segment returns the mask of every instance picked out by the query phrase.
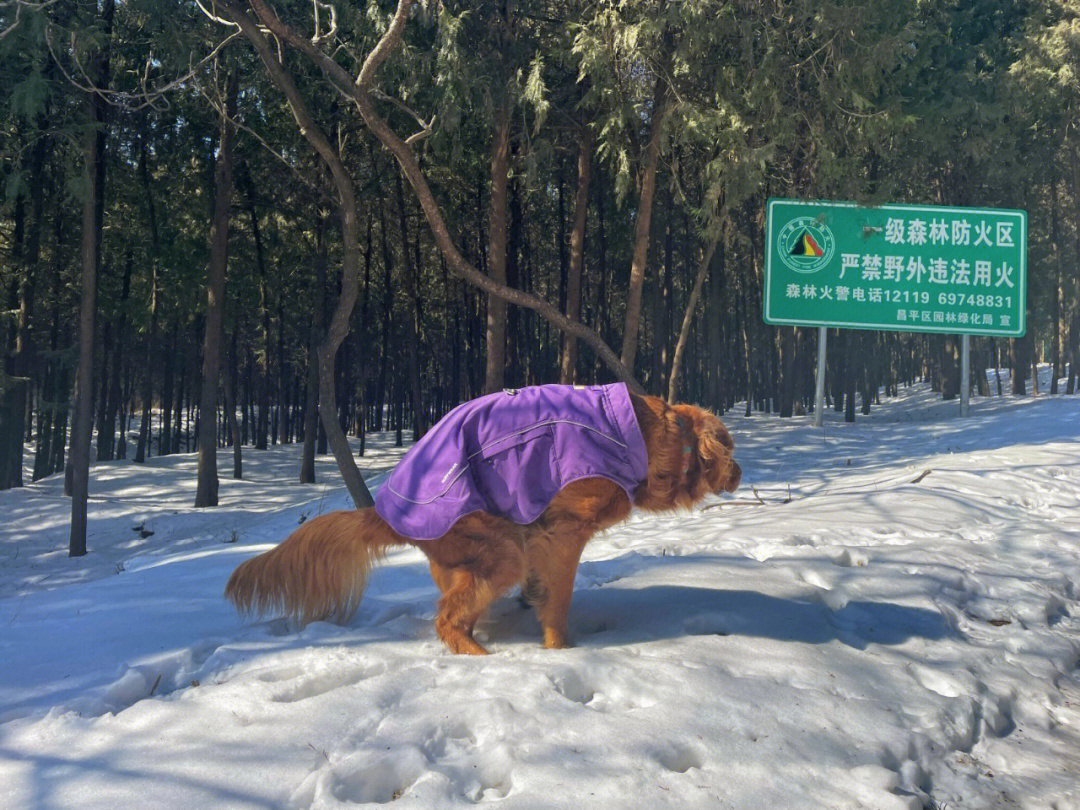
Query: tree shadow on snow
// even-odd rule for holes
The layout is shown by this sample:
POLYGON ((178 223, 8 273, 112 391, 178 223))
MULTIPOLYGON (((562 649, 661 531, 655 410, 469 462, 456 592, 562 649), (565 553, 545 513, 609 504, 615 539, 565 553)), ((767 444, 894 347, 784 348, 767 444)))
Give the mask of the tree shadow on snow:
POLYGON ((661 585, 638 588, 605 588, 576 593, 570 619, 570 631, 578 646, 605 646, 698 636, 745 636, 821 645, 835 640, 860 650, 871 644, 896 645, 916 637, 931 640, 939 640, 953 633, 941 615, 934 611, 887 602, 851 601, 835 611, 820 603, 770 596, 753 591, 718 589, 676 585, 661 585))

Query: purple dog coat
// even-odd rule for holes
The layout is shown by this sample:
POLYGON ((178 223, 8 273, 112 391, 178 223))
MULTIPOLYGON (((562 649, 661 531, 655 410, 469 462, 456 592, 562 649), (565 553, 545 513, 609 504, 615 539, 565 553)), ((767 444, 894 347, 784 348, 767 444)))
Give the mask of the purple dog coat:
POLYGON ((601 477, 620 485, 630 497, 648 475, 647 450, 625 383, 600 386, 543 385, 495 393, 461 404, 445 416, 409 450, 379 490, 375 500, 376 512, 400 535, 421 541, 440 538, 463 516, 479 510, 525 525, 537 519, 562 487, 580 478, 601 477))

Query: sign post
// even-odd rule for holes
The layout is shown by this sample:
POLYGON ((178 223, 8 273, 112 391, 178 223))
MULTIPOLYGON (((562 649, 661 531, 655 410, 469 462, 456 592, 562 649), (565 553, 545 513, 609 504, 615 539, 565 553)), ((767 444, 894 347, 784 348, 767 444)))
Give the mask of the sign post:
POLYGON ((821 427, 823 422, 826 361, 827 327, 821 326, 819 330, 815 401, 814 426, 821 427))
POLYGON ((821 424, 824 386, 825 332, 828 327, 958 334, 962 335, 961 413, 967 415, 970 377, 969 335, 1020 337, 1026 332, 1026 212, 1018 210, 916 205, 860 206, 856 203, 770 199, 767 210, 764 297, 764 321, 776 325, 818 326, 819 336, 815 424, 821 424))
POLYGON ((963 333, 962 338, 960 380, 961 393, 960 414, 963 417, 968 416, 970 405, 970 336, 963 333))

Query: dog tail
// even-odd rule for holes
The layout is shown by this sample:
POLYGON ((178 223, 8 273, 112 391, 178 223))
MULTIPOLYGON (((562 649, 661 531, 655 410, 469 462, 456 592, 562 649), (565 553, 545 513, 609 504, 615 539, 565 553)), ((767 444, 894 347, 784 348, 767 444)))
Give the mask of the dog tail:
POLYGON ((371 507, 353 511, 339 511, 320 516, 306 522, 275 548, 242 563, 232 574, 225 589, 225 595, 242 614, 257 615, 279 613, 304 624, 318 620, 349 621, 358 607, 371 569, 385 554, 387 547, 407 543, 406 539, 395 533, 371 507))

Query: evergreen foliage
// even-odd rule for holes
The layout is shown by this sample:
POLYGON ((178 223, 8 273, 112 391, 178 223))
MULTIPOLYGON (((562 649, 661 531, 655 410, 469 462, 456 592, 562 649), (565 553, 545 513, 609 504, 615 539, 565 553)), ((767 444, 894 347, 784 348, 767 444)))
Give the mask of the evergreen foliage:
MULTIPOLYGON (((413 151, 460 256, 482 273, 505 272, 506 285, 569 312, 627 358, 626 325, 640 322, 628 364, 643 389, 725 410, 744 400, 747 412, 795 413, 813 404, 814 332, 765 325, 761 318, 764 202, 771 196, 1025 208, 1029 213, 1029 332, 1019 341, 973 338, 974 367, 1012 367, 1013 393, 1026 393, 1032 362, 1050 360, 1073 393, 1080 326, 1080 16, 1072 0, 764 0, 526 0, 492 3, 428 0, 414 9, 370 87, 374 107, 413 151), (639 306, 630 281, 655 134, 655 191, 639 306), (492 148, 504 117, 509 127, 505 212, 501 209, 492 148), (575 242, 575 193, 587 202, 582 239, 575 242), (680 363, 675 349, 692 298, 680 363), (579 178, 581 143, 590 173, 579 178), (502 271, 491 249, 505 243, 502 271)), ((86 144, 100 134, 104 164, 91 399, 99 458, 194 451, 199 411, 217 163, 230 74, 238 78, 218 403, 213 415, 220 446, 320 440, 312 414, 320 390, 316 359, 343 287, 342 197, 251 41, 230 20, 270 12, 354 79, 394 18, 391 2, 138 0, 111 4, 9 0, 0 4, 0 278, 5 359, 0 376, 0 487, 63 468, 77 361, 86 144), (35 445, 33 469, 19 470, 20 438, 35 445)), ((584 342, 567 340, 542 310, 508 305, 466 280, 435 239, 410 181, 328 70, 296 43, 270 37, 274 54, 344 166, 356 195, 358 296, 333 371, 338 422, 350 435, 388 428, 419 433, 457 403, 482 393, 491 378, 489 334, 503 341, 502 385, 611 381, 621 372, 584 342)), ((867 412, 881 394, 926 377, 949 399, 958 392, 958 341, 948 336, 851 332, 832 343, 827 391, 836 407, 867 412)))

